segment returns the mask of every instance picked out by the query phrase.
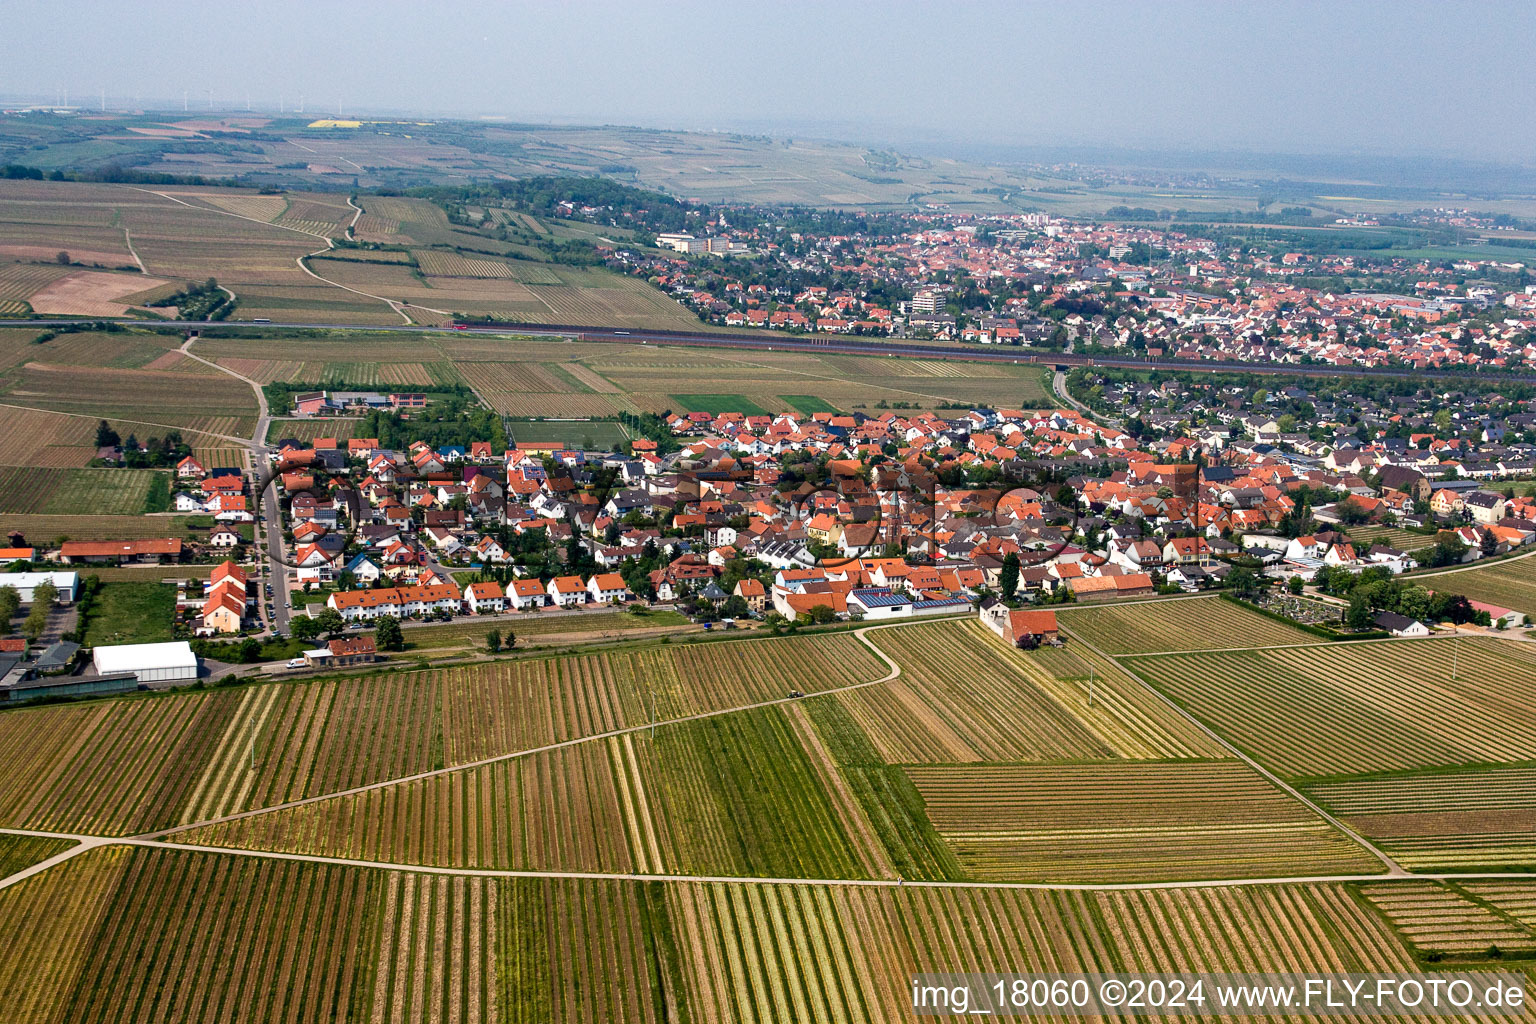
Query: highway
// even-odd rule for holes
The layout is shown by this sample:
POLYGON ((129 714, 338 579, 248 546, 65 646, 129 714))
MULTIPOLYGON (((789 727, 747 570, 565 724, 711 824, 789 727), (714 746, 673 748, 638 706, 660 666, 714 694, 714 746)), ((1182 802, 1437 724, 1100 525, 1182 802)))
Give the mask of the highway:
MULTIPOLYGON (((1051 352, 951 343, 922 343, 868 339, 852 336, 656 331, 633 328, 505 322, 469 325, 465 329, 416 325, 374 325, 304 322, 196 321, 135 321, 117 321, 139 327, 182 329, 295 330, 341 330, 359 333, 522 335, 622 344, 653 344, 750 350, 889 356, 1057 366, 1098 366, 1123 369, 1266 374, 1297 376, 1464 380, 1471 379, 1536 384, 1536 374, 1477 373, 1473 371, 1171 359, 1151 359, 1120 355, 1109 356, 1051 352)), ((52 328, 81 325, 81 319, 0 320, 2 326, 52 328)))

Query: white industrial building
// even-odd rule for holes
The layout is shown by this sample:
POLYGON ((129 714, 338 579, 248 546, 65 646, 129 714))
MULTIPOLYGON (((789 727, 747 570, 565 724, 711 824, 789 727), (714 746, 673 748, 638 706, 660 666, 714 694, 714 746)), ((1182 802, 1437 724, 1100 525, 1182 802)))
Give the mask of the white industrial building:
POLYGON ((71 571, 0 573, 0 587, 9 586, 16 588, 21 604, 30 604, 34 599, 34 589, 44 583, 52 583, 58 591, 57 601, 61 604, 74 603, 78 592, 78 573, 71 571))
POLYGON ((170 682, 195 681, 198 674, 198 660, 187 640, 158 643, 121 645, 96 647, 93 652, 93 663, 98 674, 105 675, 133 674, 143 684, 170 682))

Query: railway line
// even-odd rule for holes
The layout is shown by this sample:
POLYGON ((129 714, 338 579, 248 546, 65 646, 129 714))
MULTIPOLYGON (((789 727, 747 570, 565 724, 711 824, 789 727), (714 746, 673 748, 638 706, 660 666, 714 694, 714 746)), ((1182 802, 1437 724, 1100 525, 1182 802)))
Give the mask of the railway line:
MULTIPOLYGON (((1536 374, 1480 373, 1474 371, 1242 361, 1174 359, 1058 352, 1044 352, 953 343, 921 343, 868 339, 852 336, 768 334, 739 332, 663 331, 593 325, 527 323, 514 321, 460 322, 450 326, 396 325, 296 322, 204 321, 117 321, 135 326, 183 329, 293 330, 342 330, 359 333, 521 335, 618 344, 683 346, 762 351, 779 351, 918 358, 1050 366, 1063 369, 1091 366, 1131 370, 1261 374, 1265 375, 1402 379, 1475 380, 1536 384, 1536 374)), ((0 319, 0 326, 52 328, 80 325, 80 319, 0 319)))

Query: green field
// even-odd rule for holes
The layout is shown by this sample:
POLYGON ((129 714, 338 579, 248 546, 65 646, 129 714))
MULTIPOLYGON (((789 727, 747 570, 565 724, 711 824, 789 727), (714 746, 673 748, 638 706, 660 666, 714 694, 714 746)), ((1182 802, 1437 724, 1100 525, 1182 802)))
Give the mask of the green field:
POLYGON ((768 415, 767 411, 743 395, 723 393, 701 393, 697 394, 673 394, 669 396, 677 402, 683 411, 692 412, 705 412, 714 415, 725 413, 739 413, 752 416, 763 416, 768 415))
POLYGON ((552 442, 588 450, 618 450, 628 441, 629 435, 621 423, 610 420, 512 420, 509 425, 513 442, 552 442))
MULTIPOLYGON (((99 591, 80 609, 85 628, 85 645, 90 646, 171 641, 176 592, 174 586, 153 582, 113 582, 102 584, 99 591)), ((163 572, 174 576, 175 567, 164 567, 163 572)))
POLYGON ((825 400, 817 396, 811 395, 780 395, 779 398, 788 403, 797 411, 804 415, 808 416, 818 413, 837 413, 841 411, 825 400))
POLYGON ((169 474, 160 470, 88 468, 69 469, 19 467, 0 467, 0 513, 63 515, 85 513, 99 515, 139 515, 166 510, 169 506, 169 474))

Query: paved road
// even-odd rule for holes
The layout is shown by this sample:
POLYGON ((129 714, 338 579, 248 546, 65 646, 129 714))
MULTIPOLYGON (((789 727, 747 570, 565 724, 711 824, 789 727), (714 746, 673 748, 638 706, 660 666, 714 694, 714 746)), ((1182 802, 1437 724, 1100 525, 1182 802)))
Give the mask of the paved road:
MULTIPOLYGON (((254 524, 260 568, 253 580, 257 587, 259 616, 268 630, 287 631, 290 619, 288 572, 282 561, 283 533, 280 517, 276 482, 275 478, 268 481, 260 496, 258 521, 254 524), (272 614, 267 615, 264 587, 269 584, 273 587, 272 614)), ((253 390, 258 407, 258 417, 251 437, 242 439, 247 472, 258 482, 269 472, 269 463, 266 439, 272 418, 264 390, 257 381, 220 364, 203 358, 191 350, 198 338, 189 337, 179 349, 184 355, 245 383, 253 390)))

